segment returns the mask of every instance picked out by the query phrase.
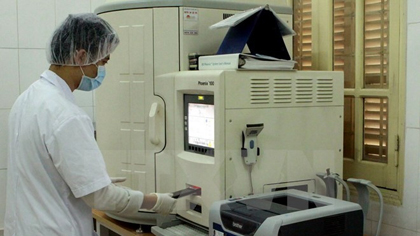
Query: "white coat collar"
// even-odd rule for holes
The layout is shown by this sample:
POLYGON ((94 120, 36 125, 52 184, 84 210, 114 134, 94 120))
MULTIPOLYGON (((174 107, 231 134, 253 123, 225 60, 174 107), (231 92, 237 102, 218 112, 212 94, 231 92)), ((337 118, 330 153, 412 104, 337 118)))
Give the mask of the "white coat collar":
POLYGON ((46 70, 41 74, 41 78, 45 79, 46 80, 61 90, 64 94, 67 99, 74 103, 75 103, 75 99, 74 95, 66 82, 60 77, 57 74, 50 70, 46 70))

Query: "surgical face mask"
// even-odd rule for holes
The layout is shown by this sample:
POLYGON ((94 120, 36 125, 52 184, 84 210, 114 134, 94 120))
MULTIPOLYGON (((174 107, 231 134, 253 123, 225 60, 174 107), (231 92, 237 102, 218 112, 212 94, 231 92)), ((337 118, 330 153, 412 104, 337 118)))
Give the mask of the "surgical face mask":
POLYGON ((79 87, 77 88, 78 90, 87 91, 91 91, 99 87, 101 84, 106 74, 106 71, 104 66, 97 66, 97 76, 94 78, 89 77, 85 75, 83 70, 80 66, 80 68, 83 74, 79 87))

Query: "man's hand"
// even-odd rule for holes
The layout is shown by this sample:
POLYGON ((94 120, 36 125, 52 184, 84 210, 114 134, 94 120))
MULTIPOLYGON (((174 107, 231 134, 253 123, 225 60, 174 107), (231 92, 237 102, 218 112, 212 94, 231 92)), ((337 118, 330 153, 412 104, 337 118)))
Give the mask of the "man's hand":
POLYGON ((157 201, 155 205, 151 210, 164 215, 168 215, 169 213, 173 211, 174 207, 175 207, 176 199, 172 198, 172 193, 151 193, 157 196, 157 201))

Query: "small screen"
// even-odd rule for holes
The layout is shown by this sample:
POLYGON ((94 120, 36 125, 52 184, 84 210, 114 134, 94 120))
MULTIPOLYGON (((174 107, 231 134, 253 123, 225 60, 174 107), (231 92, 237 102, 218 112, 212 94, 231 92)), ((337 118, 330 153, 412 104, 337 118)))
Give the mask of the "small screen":
POLYGON ((198 146, 214 148, 214 105, 204 104, 189 103, 188 106, 188 140, 189 144, 198 145, 198 146))
POLYGON ((207 155, 214 156, 215 140, 215 121, 214 98, 212 95, 196 95, 184 94, 184 147, 185 151, 187 151, 207 155))

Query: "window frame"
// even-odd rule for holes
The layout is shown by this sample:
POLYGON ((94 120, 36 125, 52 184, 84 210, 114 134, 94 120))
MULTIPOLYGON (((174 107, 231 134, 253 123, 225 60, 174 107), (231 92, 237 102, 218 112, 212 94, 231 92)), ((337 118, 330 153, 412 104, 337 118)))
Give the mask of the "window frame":
MULTIPOLYGON (((406 27, 407 23, 405 17, 406 1, 401 2, 389 1, 389 20, 390 18, 389 45, 390 50, 389 57, 389 88, 393 89, 393 93, 399 93, 398 102, 397 100, 389 106, 394 108, 389 113, 390 128, 395 129, 393 132, 398 135, 399 143, 395 142, 394 138, 389 138, 389 149, 399 149, 395 158, 398 171, 396 174, 396 190, 381 189, 385 200, 388 204, 397 205, 402 205, 402 197, 404 182, 404 158, 405 152, 404 148, 405 126, 405 92, 406 78, 405 64, 406 58, 406 27)), ((333 70, 333 1, 317 0, 312 0, 312 70, 333 70), (332 40, 325 40, 329 38, 332 40)), ((364 91, 356 91, 357 96, 363 96, 367 93, 374 96, 383 96, 384 92, 377 89, 364 89, 364 91)), ((362 37, 355 41, 360 49, 360 44, 364 39, 363 34, 358 34, 360 26, 356 30, 356 37, 362 37)), ((359 52, 356 55, 358 66, 362 65, 364 54, 359 52)), ((359 125, 355 131, 358 136, 363 133, 359 125)), ((345 89, 345 96, 353 94, 345 89)), ((356 119, 360 119, 360 110, 356 115, 356 119)), ((360 71, 364 72, 359 67, 357 76, 360 76, 360 71)), ((356 16, 356 21, 363 21, 361 18, 356 16)), ((358 11, 362 12, 360 6, 365 4, 359 4, 358 11)), ((355 25, 364 25, 360 22, 355 25)))

